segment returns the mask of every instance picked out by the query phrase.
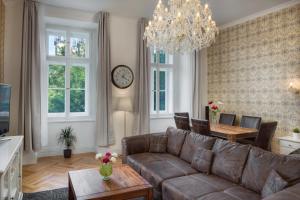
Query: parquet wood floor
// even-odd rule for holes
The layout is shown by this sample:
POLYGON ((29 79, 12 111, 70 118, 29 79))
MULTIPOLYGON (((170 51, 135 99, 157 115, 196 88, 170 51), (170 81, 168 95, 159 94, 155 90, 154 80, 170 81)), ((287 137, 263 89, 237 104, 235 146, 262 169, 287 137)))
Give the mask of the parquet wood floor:
MULTIPOLYGON (((28 193, 49 190, 66 187, 68 186, 68 179, 67 175, 68 171, 84 169, 93 168, 99 168, 99 161, 95 160, 95 153, 86 153, 82 154, 72 155, 72 158, 68 159, 64 159, 63 156, 55 156, 49 157, 39 158, 37 164, 23 166, 23 179, 22 186, 23 192, 28 193)), ((120 159, 117 164, 121 163, 120 159)))

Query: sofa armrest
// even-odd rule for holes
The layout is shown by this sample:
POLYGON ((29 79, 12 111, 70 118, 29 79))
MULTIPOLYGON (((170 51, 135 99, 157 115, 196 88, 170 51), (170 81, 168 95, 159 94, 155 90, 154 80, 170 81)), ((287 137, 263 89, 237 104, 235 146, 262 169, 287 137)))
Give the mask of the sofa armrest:
POLYGON ((263 199, 264 200, 300 200, 300 183, 299 183, 295 185, 287 188, 279 192, 269 196, 263 199))
POLYGON ((130 155, 140 153, 144 153, 149 151, 149 142, 150 134, 145 134, 147 135, 140 135, 136 136, 126 137, 122 139, 122 161, 123 163, 127 163, 127 156, 130 155))

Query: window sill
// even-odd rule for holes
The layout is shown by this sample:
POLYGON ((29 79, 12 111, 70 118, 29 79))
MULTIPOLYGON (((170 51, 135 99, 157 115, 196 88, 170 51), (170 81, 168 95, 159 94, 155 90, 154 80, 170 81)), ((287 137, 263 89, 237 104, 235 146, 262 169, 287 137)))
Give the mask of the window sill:
POLYGON ((48 117, 48 123, 61 123, 76 122, 95 122, 97 121, 93 118, 89 117, 81 117, 67 118, 61 117, 63 118, 55 117, 48 117))
POLYGON ((150 115, 150 119, 155 119, 153 120, 158 119, 173 119, 174 115, 173 114, 169 114, 167 115, 150 115))

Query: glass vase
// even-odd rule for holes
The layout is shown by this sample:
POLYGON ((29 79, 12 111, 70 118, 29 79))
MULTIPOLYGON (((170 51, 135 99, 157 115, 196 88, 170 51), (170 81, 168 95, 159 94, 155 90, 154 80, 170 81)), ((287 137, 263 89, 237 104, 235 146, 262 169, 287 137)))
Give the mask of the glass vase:
POLYGON ((213 112, 212 113, 211 123, 215 125, 218 124, 217 113, 213 112))
POLYGON ((102 176, 104 181, 106 181, 110 180, 110 176, 111 176, 113 171, 112 164, 110 163, 106 163, 108 164, 102 164, 100 167, 100 171, 99 169, 101 176, 102 176))

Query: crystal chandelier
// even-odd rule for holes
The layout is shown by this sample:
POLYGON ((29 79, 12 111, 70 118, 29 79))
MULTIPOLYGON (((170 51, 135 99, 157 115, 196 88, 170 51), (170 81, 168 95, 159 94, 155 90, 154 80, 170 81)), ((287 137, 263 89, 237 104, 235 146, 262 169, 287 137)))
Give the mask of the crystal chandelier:
POLYGON ((154 47, 165 51, 169 53, 173 53, 177 52, 182 53, 195 51, 210 46, 215 40, 216 35, 218 31, 215 21, 212 20, 212 13, 207 4, 204 6, 201 5, 200 0, 169 0, 168 6, 165 6, 161 0, 159 1, 154 11, 153 20, 149 21, 148 25, 145 30, 144 37, 147 38, 147 43, 148 47, 154 47))

